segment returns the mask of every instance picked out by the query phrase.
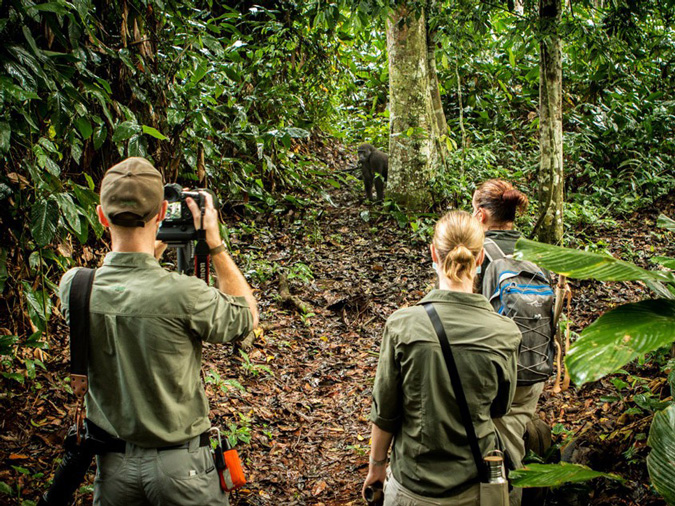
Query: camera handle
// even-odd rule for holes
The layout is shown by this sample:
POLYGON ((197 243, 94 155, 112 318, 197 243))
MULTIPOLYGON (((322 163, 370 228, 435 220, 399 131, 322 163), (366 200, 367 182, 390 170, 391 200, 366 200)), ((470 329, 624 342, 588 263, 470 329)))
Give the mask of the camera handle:
POLYGON ((206 241, 206 231, 203 224, 205 211, 204 199, 203 199, 200 207, 201 217, 200 227, 197 231, 197 242, 195 248, 195 253, 194 257, 195 265, 195 276, 201 279, 208 284, 209 280, 210 262, 210 249, 206 241))
POLYGON ((190 264, 194 256, 194 241, 189 241, 184 243, 174 243, 176 244, 168 243, 172 246, 176 247, 177 257, 177 269, 179 273, 188 274, 192 273, 190 269, 195 266, 192 266, 190 264))

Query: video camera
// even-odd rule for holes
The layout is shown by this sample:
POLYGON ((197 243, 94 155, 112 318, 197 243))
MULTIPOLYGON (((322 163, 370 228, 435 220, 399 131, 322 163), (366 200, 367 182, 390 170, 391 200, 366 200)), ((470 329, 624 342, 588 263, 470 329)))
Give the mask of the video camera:
POLYGON ((184 190, 178 183, 164 185, 164 197, 168 202, 167 213, 158 230, 157 239, 164 242, 169 246, 177 249, 177 267, 178 271, 189 275, 193 274, 207 282, 209 275, 209 249, 205 240, 205 231, 202 226, 199 230, 195 227, 193 215, 185 200, 189 197, 195 201, 201 210, 203 220, 206 200, 202 192, 207 192, 212 195, 214 208, 219 209, 219 203, 217 197, 213 191, 206 189, 184 190))

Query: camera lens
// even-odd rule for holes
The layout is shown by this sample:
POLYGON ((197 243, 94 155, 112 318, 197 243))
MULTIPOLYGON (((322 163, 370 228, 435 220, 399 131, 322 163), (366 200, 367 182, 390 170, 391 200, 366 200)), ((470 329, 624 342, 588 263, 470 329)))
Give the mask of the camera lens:
POLYGON ((182 187, 178 184, 175 183, 171 184, 166 184, 164 187, 164 197, 166 201, 172 202, 176 202, 180 201, 181 196, 182 192, 182 187))

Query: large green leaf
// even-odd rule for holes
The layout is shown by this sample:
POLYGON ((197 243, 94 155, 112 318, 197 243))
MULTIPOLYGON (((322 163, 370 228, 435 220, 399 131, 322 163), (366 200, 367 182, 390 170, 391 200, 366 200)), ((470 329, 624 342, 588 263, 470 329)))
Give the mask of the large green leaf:
POLYGON ((107 128, 103 125, 100 126, 94 131, 94 138, 93 136, 94 144, 94 149, 98 151, 105 141, 107 137, 107 128))
POLYGON ((594 253, 546 244, 521 238, 517 242, 514 257, 519 260, 529 260, 544 268, 571 278, 580 279, 593 279, 601 281, 649 281, 674 282, 675 278, 672 274, 658 271, 650 271, 639 267, 631 263, 617 259, 609 255, 594 253))
POLYGON ((38 246, 43 247, 50 243, 54 237, 56 232, 59 214, 58 213, 58 204, 53 200, 48 200, 42 199, 35 203, 31 209, 31 233, 38 246))
POLYGON ((10 148, 11 132, 11 128, 9 123, 4 122, 0 122, 0 152, 7 152, 10 148))
POLYGON ((125 141, 134 135, 141 132, 141 128, 136 122, 128 121, 124 121, 117 126, 114 132, 112 139, 114 143, 125 141))
POLYGON ((2 335, 0 338, 0 356, 10 356, 14 354, 14 345, 18 342, 19 338, 18 336, 10 335, 2 335))
POLYGON ((35 5, 30 6, 30 9, 33 9, 46 12, 50 12, 61 15, 64 15, 68 13, 68 11, 61 2, 49 2, 41 4, 35 5))
POLYGON ((648 440, 648 444, 652 449, 647 458, 647 466, 653 484, 656 489, 670 505, 675 505, 675 405, 671 405, 669 408, 656 414, 651 426, 648 440))
POLYGON ((160 140, 165 140, 169 139, 155 128, 146 125, 142 125, 142 132, 160 140))
POLYGON ((657 226, 664 228, 665 228, 671 231, 675 231, 675 220, 672 219, 662 214, 658 217, 657 222, 657 226))
POLYGON ((655 299, 624 305, 607 312, 583 331, 580 338, 572 346, 565 360, 572 379, 577 385, 596 380, 619 369, 634 358, 672 343, 675 339, 675 300, 655 299))
POLYGON ((93 133, 93 128, 90 122, 86 117, 80 117, 75 120, 74 124, 77 128, 84 139, 88 139, 93 133))
POLYGON ((595 471, 585 466, 563 462, 556 464, 528 464, 523 468, 509 472, 509 476, 514 486, 523 488, 534 487, 555 487, 566 483, 581 482, 587 481, 595 478, 602 477, 620 481, 623 481, 621 477, 614 474, 595 471))
POLYGON ((29 316, 35 327, 42 331, 46 330, 47 323, 52 311, 52 302, 47 293, 46 290, 33 290, 30 284, 26 281, 22 281, 23 289, 27 304, 29 316))
POLYGON ((71 196, 69 193, 64 192, 62 193, 58 193, 54 195, 63 216, 73 232, 80 235, 82 232, 78 209, 71 196))

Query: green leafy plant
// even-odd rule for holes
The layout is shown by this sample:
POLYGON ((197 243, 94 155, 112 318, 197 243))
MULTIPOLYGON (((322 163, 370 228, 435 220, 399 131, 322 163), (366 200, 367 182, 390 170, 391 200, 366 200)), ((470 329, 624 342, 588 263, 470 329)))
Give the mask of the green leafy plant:
MULTIPOLYGON (((672 272, 647 270, 608 255, 581 251, 519 239, 516 245, 515 258, 529 260, 542 267, 572 278, 605 281, 641 281, 651 288, 658 298, 622 305, 607 312, 586 328, 570 349, 565 361, 572 379, 578 385, 597 380, 620 369, 632 360, 675 342, 675 276, 672 272)), ((638 394, 633 399, 640 408, 647 410, 663 410, 657 412, 650 430, 649 443, 652 449, 648 461, 648 467, 654 486, 669 503, 675 503, 672 485, 675 481, 675 472, 671 464, 675 449, 675 437, 672 430, 675 405, 672 401, 660 401, 647 394, 638 394)), ((527 473, 534 481, 518 480, 514 483, 520 486, 531 486, 535 480, 546 481, 546 476, 550 477, 549 486, 576 479, 575 474, 565 475, 560 469, 573 473, 569 465, 531 470, 527 473)), ((658 219, 658 224, 672 230, 675 223, 663 215, 658 219)), ((661 257, 660 264, 669 264, 673 259, 661 257)))
POLYGON ((238 381, 232 378, 224 379, 221 376, 215 369, 211 369, 204 375, 204 382, 207 384, 212 385, 220 390, 221 392, 226 394, 232 389, 238 390, 240 392, 245 393, 246 391, 245 387, 238 381))
POLYGON ((237 413, 239 418, 238 422, 228 422, 223 435, 227 438, 232 447, 236 446, 238 442, 246 444, 250 442, 252 436, 251 425, 251 418, 241 413, 237 413))
POLYGON ((310 283, 314 278, 311 269, 307 264, 301 262, 297 262, 288 268, 288 279, 291 280, 296 279, 304 283, 310 283))
POLYGON ((587 481, 600 477, 608 478, 619 481, 623 481, 621 477, 614 474, 597 472, 585 466, 562 462, 559 464, 529 464, 524 468, 512 471, 508 473, 513 485, 519 487, 547 487, 558 486, 565 483, 575 483, 587 481))
POLYGON ((270 376, 275 376, 271 370, 268 366, 261 364, 257 364, 251 361, 250 357, 245 351, 240 349, 239 353, 242 358, 242 367, 245 372, 250 375, 256 377, 263 372, 270 376))

